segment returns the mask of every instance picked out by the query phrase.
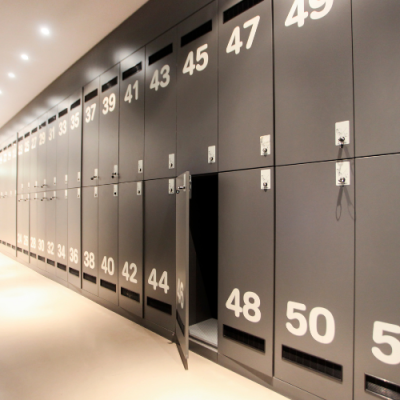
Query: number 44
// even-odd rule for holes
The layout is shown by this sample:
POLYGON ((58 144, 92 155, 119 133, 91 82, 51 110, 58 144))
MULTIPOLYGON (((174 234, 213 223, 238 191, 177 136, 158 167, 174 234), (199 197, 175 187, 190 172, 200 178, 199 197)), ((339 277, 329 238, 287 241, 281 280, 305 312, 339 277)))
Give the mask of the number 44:
MULTIPOLYGON (((305 9, 305 0, 295 0, 290 10, 285 22, 285 26, 287 27, 297 23, 298 27, 302 27, 306 18, 308 17, 309 13, 305 9)), ((329 13, 332 8, 334 0, 309 0, 309 4, 311 8, 316 9, 320 8, 323 6, 325 6, 322 11, 314 11, 310 13, 310 18, 315 20, 320 19, 324 17, 329 13)))

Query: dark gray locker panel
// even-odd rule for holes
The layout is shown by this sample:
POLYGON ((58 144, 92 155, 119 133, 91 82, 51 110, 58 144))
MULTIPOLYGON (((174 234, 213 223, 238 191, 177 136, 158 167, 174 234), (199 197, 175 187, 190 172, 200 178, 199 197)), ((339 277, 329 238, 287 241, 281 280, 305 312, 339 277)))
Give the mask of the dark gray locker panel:
POLYGON ((101 112, 99 113, 100 117, 99 124, 99 184, 103 185, 105 184, 118 183, 118 157, 119 117, 119 72, 120 68, 118 64, 100 76, 100 106, 101 112))
POLYGON ((275 123, 276 163, 280 165, 306 162, 331 160, 352 157, 354 153, 352 55, 351 0, 340 0, 321 2, 312 0, 308 2, 288 0, 274 0, 275 92, 275 123), (344 149, 341 148, 339 138, 345 138, 344 149), (301 9, 304 3, 304 14, 301 9))
POLYGON ((36 193, 38 189, 37 165, 38 161, 38 137, 37 126, 33 125, 35 126, 31 131, 30 142, 31 146, 30 155, 30 163, 29 167, 30 175, 29 179, 30 183, 30 193, 36 193))
POLYGON ((31 190, 30 185, 30 155, 31 141, 30 132, 26 132, 24 136, 24 142, 23 140, 24 146, 23 167, 23 180, 24 188, 23 192, 26 194, 30 193, 31 190))
MULTIPOLYGON (((400 254, 400 228, 398 223, 400 216, 399 206, 400 198, 400 155, 360 159, 356 161, 357 181, 356 193, 357 199, 356 248, 356 275, 355 374, 355 399, 373 399, 377 397, 370 391, 379 387, 387 388, 385 380, 397 384, 397 397, 400 389, 400 295, 398 287, 400 272, 398 265, 400 254), (372 382, 374 377, 380 378, 381 382, 372 382)), ((385 391, 375 393, 385 395, 385 391)), ((395 398, 386 393, 387 398, 395 398)))
POLYGON ((81 265, 81 189, 79 188, 68 190, 68 265, 68 282, 81 289, 82 270, 81 265))
POLYGON ((69 111, 70 117, 69 115, 68 152, 68 188, 75 188, 81 186, 82 160, 82 91, 80 90, 68 98, 69 111))
POLYGON ((120 73, 120 98, 119 143, 119 182, 129 182, 143 180, 144 135, 144 103, 145 49, 143 48, 121 62, 120 73))
POLYGON ((119 222, 118 226, 119 232, 118 236, 119 252, 118 258, 119 262, 119 305, 128 311, 140 317, 143 317, 143 226, 143 182, 119 184, 119 222))
POLYGON ((89 187, 87 188, 82 188, 82 260, 82 288, 87 291, 98 296, 98 272, 99 268, 98 247, 98 187, 89 187))
MULTIPOLYGON (((23 194, 25 190, 24 185, 25 168, 24 161, 24 139, 23 135, 22 135, 18 137, 18 143, 17 147, 18 149, 18 153, 17 164, 18 162, 17 171, 17 181, 18 185, 17 188, 18 194, 23 194)), ((11 172, 9 167, 11 166, 10 162, 7 163, 7 157, 6 159, 6 169, 7 173, 6 177, 11 172)), ((6 157, 7 155, 7 150, 6 152, 6 157)))
POLYGON ((37 135, 38 140, 37 161, 37 188, 36 188, 38 192, 42 192, 46 190, 46 159, 47 153, 46 155, 47 135, 47 114, 45 114, 44 117, 39 120, 39 123, 37 135))
POLYGON ((357 132, 356 155, 360 156, 400 152, 400 138, 398 134, 398 128, 400 121, 399 111, 400 105, 400 82, 392 77, 397 77, 400 66, 400 5, 398 1, 392 0, 366 2, 361 0, 353 0, 354 69, 355 121, 357 132))
POLYGON ((154 323, 174 332, 176 321, 175 313, 176 309, 175 305, 176 299, 175 293, 176 263, 175 212, 175 180, 165 179, 161 180, 145 181, 145 240, 144 244, 145 252, 145 279, 144 283, 145 299, 145 318, 154 323))
POLYGON ((82 186, 94 186, 98 185, 98 181, 99 135, 99 115, 100 111, 99 98, 99 77, 84 87, 83 92, 83 108, 84 112, 83 117, 83 122, 82 173, 82 186))
POLYGON ((29 202, 30 210, 29 218, 30 222, 30 263, 34 265, 38 265, 38 258, 37 260, 38 254, 38 193, 31 193, 29 202))
POLYGON ((272 9, 270 0, 265 0, 253 2, 233 0, 221 0, 219 4, 219 67, 218 83, 219 95, 219 171, 250 168, 273 165, 274 159, 273 126, 273 64, 272 41, 272 9))
POLYGON ((352 399, 354 294, 354 185, 353 162, 345 161, 342 165, 332 162, 301 165, 276 168, 276 245, 275 316, 275 355, 274 374, 277 378, 325 399, 352 399), (335 171, 341 166, 344 173, 346 186, 338 186, 341 176, 335 171))
POLYGON ((218 159, 217 154, 218 150, 217 121, 218 110, 217 97, 218 84, 217 77, 218 37, 217 5, 215 1, 178 25, 178 34, 179 42, 178 59, 177 126, 177 174, 189 171, 193 174, 216 172, 218 168, 218 159), (211 154, 213 148, 215 154, 211 154))
POLYGON ((29 262, 29 201, 26 195, 22 194, 17 196, 17 257, 26 262, 29 262))
POLYGON ((257 169, 219 174, 219 239, 218 243, 219 273, 218 282, 219 286, 218 333, 218 351, 224 355, 269 376, 273 374, 273 323, 274 301, 274 194, 273 169, 257 169), (232 304, 242 307, 241 311, 231 310, 232 304), (267 189, 261 189, 264 181, 268 184, 267 189), (238 226, 241 229, 231 229, 238 226))
POLYGON ((46 259, 47 255, 46 248, 47 250, 46 237, 46 208, 48 200, 46 191, 38 193, 37 208, 37 246, 38 266, 42 269, 46 270, 46 259))
MULTIPOLYGON (((56 154, 57 166, 56 177, 57 181, 56 186, 57 189, 66 189, 68 186, 68 160, 69 156, 68 152, 69 148, 69 141, 70 125, 72 121, 70 123, 69 104, 68 99, 58 105, 57 110, 57 114, 58 118, 56 122, 56 138, 57 136, 56 145, 56 154)), ((51 129, 51 125, 49 128, 51 129)))
POLYGON ((118 305, 118 184, 101 186, 98 188, 99 192, 98 209, 99 207, 98 228, 98 249, 99 292, 99 296, 113 303, 118 305))
POLYGON ((56 214, 55 223, 55 251, 56 271, 56 275, 65 280, 66 282, 68 279, 67 265, 68 257, 68 189, 58 190, 56 193, 56 199, 54 199, 56 209, 55 214, 56 214))
POLYGON ((46 152, 46 190, 50 190, 54 191, 57 187, 57 148, 58 128, 59 130, 57 115, 57 106, 48 113, 47 135, 46 152))
POLYGON ((46 211, 46 268, 47 272, 52 272, 50 273, 56 274, 56 255, 57 251, 56 244, 56 209, 57 191, 47 191, 46 211))
POLYGON ((171 166, 170 158, 176 157, 176 94, 176 66, 178 42, 176 29, 172 29, 146 46, 145 115, 145 144, 144 167, 144 176, 145 180, 166 177, 174 177, 176 165, 171 166))

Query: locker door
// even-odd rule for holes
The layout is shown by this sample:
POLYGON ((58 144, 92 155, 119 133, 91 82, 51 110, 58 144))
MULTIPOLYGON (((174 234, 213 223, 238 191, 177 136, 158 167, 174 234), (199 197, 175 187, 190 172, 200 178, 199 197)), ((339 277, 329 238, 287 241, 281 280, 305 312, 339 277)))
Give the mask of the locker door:
POLYGON ((353 355, 354 287, 354 189, 353 162, 345 161, 341 163, 330 162, 282 167, 276 168, 276 251, 275 344, 275 377, 327 400, 336 399, 352 399, 353 355), (344 186, 340 183, 344 178, 344 186))
POLYGON ((101 266, 99 270, 99 296, 113 303, 118 305, 118 294, 117 290, 118 286, 118 184, 113 185, 99 186, 99 199, 98 203, 99 211, 99 223, 98 227, 99 237, 99 255, 98 262, 101 266))
POLYGON ((68 190, 68 248, 68 282, 81 289, 81 275, 82 271, 81 264, 81 188, 68 190))
POLYGON ((398 28, 400 23, 400 3, 395 0, 387 0, 379 2, 367 2, 360 0, 353 0, 354 65, 355 115, 355 121, 357 128, 356 156, 363 156, 400 152, 400 138, 398 134, 398 129, 400 118, 398 111, 400 107, 400 84, 397 78, 400 65, 400 33, 398 28))
POLYGON ((120 97, 119 136, 119 182, 130 182, 144 179, 143 178, 144 134, 144 103, 145 49, 143 48, 121 62, 120 80, 121 84, 120 97))
POLYGON ((37 244, 38 266, 45 271, 46 267, 46 255, 47 257, 46 248, 46 207, 48 200, 46 192, 38 193, 37 208, 37 244))
POLYGON ((217 172, 217 140, 217 92, 218 88, 217 73, 218 37, 217 6, 215 1, 183 22, 178 27, 179 42, 178 61, 177 134, 178 175, 188 170, 193 174, 217 172))
POLYGON ((176 326, 175 307, 176 299, 175 292, 176 262, 175 211, 175 179, 164 179, 162 180, 145 181, 145 278, 145 283, 144 287, 146 300, 145 305, 145 318, 150 321, 174 333, 176 326))
POLYGON ((82 186, 94 186, 98 184, 98 180, 99 136, 99 115, 100 111, 99 100, 99 78, 96 78, 95 80, 85 86, 83 90, 84 97, 83 136, 83 146, 82 150, 83 154, 82 167, 82 186))
POLYGON ((100 99, 100 106, 101 110, 99 124, 99 184, 114 184, 118 183, 118 166, 119 122, 119 77, 120 65, 118 64, 100 76, 100 86, 101 90, 100 99))
POLYGON ((30 183, 30 193, 34 193, 37 192, 38 188, 37 189, 38 183, 37 185, 38 179, 37 174, 38 152, 38 138, 37 127, 35 127, 31 132, 31 142, 30 159, 30 163, 29 167, 30 175, 29 179, 30 183))
MULTIPOLYGON (((19 194, 23 194, 25 190, 24 185, 24 177, 25 173, 24 162, 24 139, 22 135, 18 138, 18 157, 17 180, 18 184, 17 189, 19 194)), ((7 149, 6 151, 6 160, 7 176, 8 174, 7 180, 9 184, 10 182, 9 176, 11 171, 9 167, 12 163, 8 162, 7 155, 7 149)))
POLYGON ((27 202, 27 195, 22 194, 17 196, 18 205, 17 206, 17 257, 26 262, 29 262, 29 219, 27 223, 26 219, 29 218, 28 210, 29 206, 27 202))
POLYGON ((82 107, 81 103, 82 92, 80 89, 68 99, 70 118, 69 116, 68 161, 68 188, 81 187, 82 156, 82 107))
POLYGON ((89 187, 87 188, 82 188, 82 260, 83 265, 82 270, 82 288, 87 291, 98 296, 98 277, 99 273, 98 242, 98 187, 89 187))
POLYGON ((144 176, 145 180, 166 177, 174 177, 176 164, 176 119, 176 71, 177 33, 176 29, 172 29, 155 40, 146 47, 145 116, 145 135, 144 176))
POLYGON ((56 245, 56 209, 57 191, 47 191, 46 212, 46 258, 47 256, 46 265, 46 270, 51 273, 56 274, 56 252, 57 254, 56 245))
POLYGON ((353 114, 352 49, 351 0, 315 1, 274 0, 275 92, 275 125, 276 161, 278 165, 330 160, 352 157, 354 153, 353 114))
POLYGON ((357 200, 356 248, 356 276, 355 373, 355 399, 377 399, 376 394, 392 400, 398 398, 400 391, 400 297, 398 286, 400 275, 398 264, 400 253, 399 238, 400 231, 398 222, 400 215, 399 207, 400 195, 399 189, 400 179, 400 155, 384 156, 356 160, 357 182, 356 194, 357 200))
POLYGON ((56 138, 57 136, 56 145, 56 158, 57 162, 56 181, 56 188, 59 190, 67 188, 68 184, 68 164, 69 152, 68 154, 69 146, 70 123, 69 104, 68 99, 58 105, 57 109, 58 119, 56 122, 56 138))
POLYGON ((219 0, 219 72, 218 79, 219 101, 219 171, 250 168, 273 165, 274 160, 273 127, 273 64, 272 41, 272 9, 270 0, 266 0, 259 2, 250 2, 234 0, 219 0))
POLYGON ((119 262, 119 305, 128 311, 140 317, 143 317, 143 217, 143 182, 119 184, 119 222, 118 226, 119 232, 118 236, 119 252, 118 258, 119 262))
POLYGON ((178 345, 179 352, 185 368, 188 369, 189 347, 189 238, 190 234, 189 223, 189 216, 191 192, 191 177, 189 171, 177 177, 176 182, 177 189, 176 192, 176 272, 176 325, 175 329, 178 345))
POLYGON ((30 181, 30 159, 31 141, 30 132, 29 132, 24 135, 24 146, 23 167, 23 173, 24 193, 26 193, 27 194, 31 192, 30 181))
POLYGON ((39 129, 37 135, 38 139, 37 162, 37 191, 42 192, 46 190, 46 180, 47 182, 46 173, 46 155, 47 133, 47 120, 45 119, 47 115, 40 120, 39 129))
POLYGON ((66 282, 68 279, 67 265, 68 255, 68 189, 58 190, 56 193, 55 205, 56 209, 55 214, 56 212, 55 225, 56 225, 55 232, 55 251, 56 271, 56 275, 65 280, 66 282))
POLYGON ((31 193, 30 198, 29 207, 30 205, 30 212, 29 216, 30 224, 30 261, 33 265, 37 265, 38 261, 37 262, 38 248, 38 193, 31 193))
POLYGON ((273 374, 273 339, 274 285, 274 194, 273 169, 251 170, 219 174, 219 239, 218 264, 219 272, 218 351, 226 356, 269 376, 273 374), (232 229, 235 225, 241 229, 232 229))
POLYGON ((47 140, 46 147, 46 190, 56 190, 57 184, 57 147, 58 127, 59 129, 57 118, 57 107, 48 112, 47 140))

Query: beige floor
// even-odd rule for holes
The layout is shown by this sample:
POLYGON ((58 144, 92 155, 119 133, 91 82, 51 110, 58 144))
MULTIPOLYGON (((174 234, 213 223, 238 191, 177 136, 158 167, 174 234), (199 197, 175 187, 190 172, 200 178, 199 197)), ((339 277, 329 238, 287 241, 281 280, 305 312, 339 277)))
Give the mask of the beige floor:
POLYGON ((130 399, 145 400, 149 399, 166 400, 228 400, 242 399, 284 400, 285 398, 195 354, 190 352, 190 371, 184 371, 175 346, 163 338, 131 322, 23 266, 0 253, 0 400, 79 400, 84 399, 107 400, 130 399))

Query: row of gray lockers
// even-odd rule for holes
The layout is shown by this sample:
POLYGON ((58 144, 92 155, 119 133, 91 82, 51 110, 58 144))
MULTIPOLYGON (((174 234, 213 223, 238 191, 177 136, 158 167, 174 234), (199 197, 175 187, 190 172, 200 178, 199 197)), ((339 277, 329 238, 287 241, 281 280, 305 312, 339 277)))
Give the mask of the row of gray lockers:
POLYGON ((399 2, 388 0, 382 2, 357 0, 278 0, 272 5, 270 0, 221 0, 210 4, 101 75, 78 92, 19 133, 19 163, 18 192, 23 193, 142 180, 175 177, 187 170, 195 174, 321 161, 400 152, 400 140, 396 130, 399 123, 399 83, 394 79, 400 66, 399 2))
POLYGON ((18 257, 169 331, 181 329, 193 339, 215 347, 217 352, 267 376, 273 376, 324 399, 353 399, 361 399, 372 399, 378 394, 397 400, 400 392, 400 300, 398 286, 400 271, 398 267, 400 227, 400 154, 374 157, 230 172, 191 177, 191 199, 188 208, 178 204, 179 192, 186 191, 189 185, 179 178, 154 180, 18 195, 18 257), (189 278, 184 282, 176 273, 179 259, 189 253, 189 278), (184 219, 190 220, 187 242, 178 243, 184 219), (177 317, 177 312, 184 307, 182 294, 188 290, 185 300, 186 316, 177 317), (207 335, 199 334, 203 327, 207 335))

